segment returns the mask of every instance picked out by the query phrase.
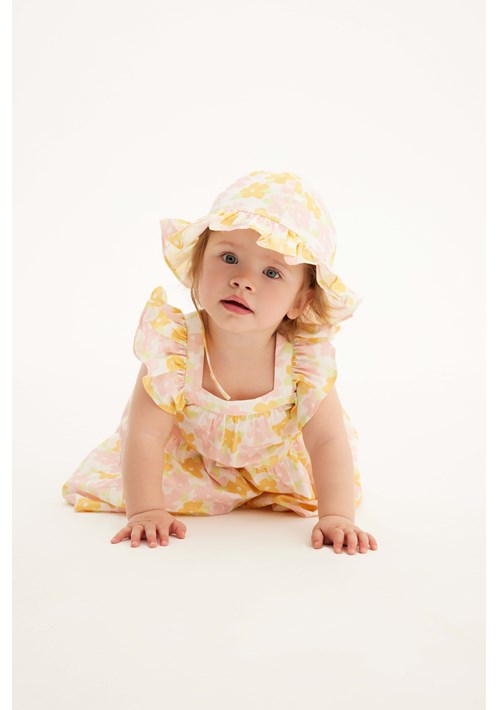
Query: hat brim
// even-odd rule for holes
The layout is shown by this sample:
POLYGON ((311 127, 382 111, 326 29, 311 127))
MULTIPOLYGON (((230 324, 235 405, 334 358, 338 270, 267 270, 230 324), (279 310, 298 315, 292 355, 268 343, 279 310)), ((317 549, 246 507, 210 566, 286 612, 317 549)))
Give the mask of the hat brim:
MULTIPOLYGON (((199 237, 207 227, 214 231, 231 231, 235 229, 252 229, 260 233, 260 237, 256 243, 260 246, 282 254, 288 264, 308 263, 316 266, 316 277, 319 284, 328 295, 333 310, 332 323, 338 323, 351 317, 357 307, 363 300, 361 296, 345 285, 328 264, 312 251, 301 237, 280 223, 261 214, 239 210, 220 210, 192 222, 180 219, 166 218, 160 221, 162 239, 163 257, 169 267, 179 281, 189 289, 192 285, 189 274, 193 249, 199 237)), ((335 253, 329 256, 331 263, 335 253)))

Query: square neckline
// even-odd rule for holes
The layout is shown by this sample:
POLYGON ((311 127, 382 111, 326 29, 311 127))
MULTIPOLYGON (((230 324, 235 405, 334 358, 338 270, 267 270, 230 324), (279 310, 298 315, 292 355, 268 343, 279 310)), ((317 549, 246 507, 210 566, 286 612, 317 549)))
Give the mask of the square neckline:
POLYGON ((273 383, 273 387, 270 391, 255 398, 237 399, 226 400, 223 396, 215 395, 204 388, 202 384, 204 368, 208 366, 204 342, 202 340, 202 350, 200 371, 201 375, 199 389, 204 393, 212 396, 224 402, 256 402, 273 394, 277 388, 276 384, 277 380, 276 371, 277 371, 278 355, 281 348, 281 343, 279 343, 280 334, 276 333, 274 352, 273 383))
POLYGON ((207 362, 202 333, 202 326, 198 312, 194 311, 184 315, 187 328, 187 346, 188 350, 187 365, 186 392, 191 401, 212 410, 218 410, 233 414, 246 414, 256 409, 262 411, 292 400, 293 388, 292 378, 293 344, 280 334, 276 332, 273 379, 273 390, 254 398, 246 399, 233 399, 227 400, 208 391, 202 385, 204 367, 207 362))

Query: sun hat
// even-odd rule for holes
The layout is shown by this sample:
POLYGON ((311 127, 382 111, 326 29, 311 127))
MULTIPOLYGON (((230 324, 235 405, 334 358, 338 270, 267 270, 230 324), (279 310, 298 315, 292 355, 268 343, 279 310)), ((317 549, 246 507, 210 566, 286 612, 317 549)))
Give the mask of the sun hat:
MULTIPOLYGON (((193 249, 199 237, 207 227, 214 231, 228 231, 236 229, 253 229, 261 234, 256 245, 281 253, 289 265, 307 263, 315 265, 317 282, 327 294, 332 307, 332 325, 350 318, 363 298, 343 283, 333 271, 333 263, 336 251, 336 236, 334 224, 320 196, 295 173, 286 172, 280 173, 258 170, 240 177, 217 196, 208 214, 192 222, 181 219, 167 218, 160 220, 164 260, 179 281, 189 289, 192 285, 189 273, 193 249)), ((212 377, 226 398, 230 398, 212 377)))

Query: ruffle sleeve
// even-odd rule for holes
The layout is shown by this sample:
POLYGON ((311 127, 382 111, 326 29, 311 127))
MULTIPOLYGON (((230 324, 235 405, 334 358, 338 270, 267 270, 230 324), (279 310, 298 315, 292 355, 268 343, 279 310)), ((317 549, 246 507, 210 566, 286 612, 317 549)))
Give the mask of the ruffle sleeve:
POLYGON ((296 395, 296 419, 300 431, 311 418, 316 411, 321 401, 333 387, 337 376, 337 371, 335 355, 335 348, 332 342, 336 329, 332 326, 322 326, 314 333, 307 333, 299 332, 294 335, 292 369, 293 384, 296 395))
POLYGON ((187 350, 187 338, 186 319, 181 310, 168 304, 166 293, 162 287, 157 287, 152 293, 143 310, 135 336, 133 350, 136 357, 146 365, 147 373, 142 379, 145 390, 159 407, 169 413, 174 414, 184 408, 185 404, 184 392, 187 350))

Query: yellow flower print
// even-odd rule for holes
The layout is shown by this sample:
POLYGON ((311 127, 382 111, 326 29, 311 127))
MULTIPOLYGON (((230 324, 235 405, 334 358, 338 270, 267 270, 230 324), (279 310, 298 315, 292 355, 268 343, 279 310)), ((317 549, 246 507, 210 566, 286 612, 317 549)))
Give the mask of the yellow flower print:
POLYGON ((203 470, 201 458, 197 456, 193 458, 186 458, 182 463, 184 469, 189 472, 193 475, 198 478, 203 478, 203 470))
POLYGON ((161 287, 157 287, 153 291, 149 300, 149 304, 155 307, 160 307, 166 304, 163 295, 163 290, 161 287))
POLYGON ((277 400, 269 400, 271 401, 259 403, 253 407, 253 412, 257 414, 262 414, 267 417, 269 416, 269 412, 273 407, 277 406, 277 400))
POLYGON ((288 257, 295 258, 299 255, 297 254, 298 246, 298 242, 292 238, 291 233, 288 232, 288 238, 278 238, 274 235, 271 235, 269 239, 265 240, 262 245, 265 247, 281 253, 288 257))
POLYGON ((240 476, 234 481, 229 479, 223 483, 223 489, 227 490, 228 492, 237 494, 241 495, 246 494, 249 489, 246 483, 244 481, 244 486, 240 485, 240 476))
POLYGON ((342 281, 337 277, 331 286, 331 288, 334 292, 339 293, 344 293, 346 290, 346 288, 342 281))
POLYGON ((238 212, 234 211, 236 212, 230 212, 226 213, 226 214, 221 221, 222 225, 230 226, 234 223, 237 218, 238 214, 238 212))
POLYGON ((177 327, 172 330, 171 334, 171 338, 175 341, 181 344, 185 344, 187 341, 187 333, 185 328, 183 327, 177 327))
POLYGON ((254 213, 272 220, 278 222, 279 224, 279 221, 274 219, 274 216, 270 213, 269 213, 267 209, 263 207, 259 207, 254 210, 253 209, 254 213))
POLYGON ((272 425, 272 430, 279 436, 283 436, 283 432, 286 426, 290 423, 291 419, 291 410, 286 410, 284 417, 279 423, 272 425))
POLYGON ((307 262, 314 263, 315 260, 311 252, 307 246, 303 242, 298 242, 296 245, 297 256, 307 262))
POLYGON ((362 488, 362 486, 358 469, 354 465, 354 474, 355 490, 356 490, 354 503, 355 507, 359 506, 364 498, 364 494, 362 488))
POLYGON ((186 434, 186 433, 182 431, 182 435, 186 450, 196 450, 195 443, 195 437, 193 433, 190 433, 186 434))
POLYGON ((307 208, 311 211, 312 211, 316 219, 319 220, 321 217, 321 211, 311 195, 310 196, 307 192, 303 192, 306 199, 307 208))
POLYGON ((142 381, 144 388, 149 395, 157 404, 160 408, 169 413, 174 414, 176 413, 176 408, 178 404, 177 400, 184 399, 183 392, 175 398, 176 407, 172 403, 171 405, 160 401, 162 396, 156 392, 152 384, 152 378, 147 375, 142 378, 142 381))
POLYGON ((255 182, 257 183, 252 183, 246 187, 241 189, 240 193, 241 197, 248 198, 253 197, 259 199, 263 199, 271 186, 266 183, 255 182))
POLYGON ((168 372, 172 372, 184 370, 185 367, 184 362, 184 358, 183 358, 175 354, 166 357, 166 365, 168 372))
POLYGON ((91 500, 86 498, 80 497, 77 501, 74 507, 75 512, 90 512, 99 511, 101 508, 101 504, 99 501, 91 500))
POLYGON ((208 515, 207 507, 205 503, 201 501, 191 501, 184 503, 180 511, 176 511, 180 514, 201 515, 208 515))
POLYGON ((162 327, 170 322, 169 318, 165 317, 165 315, 159 311, 157 315, 153 321, 151 321, 151 325, 155 330, 159 331, 162 327))
POLYGON ((323 388, 323 390, 327 393, 330 391, 335 383, 336 379, 336 373, 335 373, 328 377, 328 378, 323 388))
POLYGON ((240 434, 236 433, 232 430, 228 429, 225 429, 224 434, 223 442, 222 444, 223 448, 227 448, 231 452, 233 453, 238 450, 238 447, 241 441, 241 437, 240 434))
MULTIPOLYGON (((151 321, 151 325, 154 329, 163 334, 161 329, 165 328, 164 327, 172 324, 171 320, 163 311, 159 311, 153 321, 151 321)), ((174 327, 168 335, 175 341, 181 344, 185 344, 187 337, 185 329, 180 327, 174 327)))
POLYGON ((97 475, 98 473, 98 478, 101 479, 115 479, 116 475, 117 474, 109 474, 104 472, 100 470, 96 471, 97 475))
POLYGON ((299 458, 295 451, 291 448, 287 453, 287 458, 291 461, 297 464, 299 463, 299 458))
POLYGON ((301 398, 302 397, 309 393, 314 387, 312 384, 304 380, 299 380, 297 385, 299 394, 301 398))
MULTIPOLYGON (((267 178, 268 180, 279 184, 283 184, 289 180, 298 179, 296 176, 288 172, 284 173, 275 173, 267 172, 267 178)), ((252 176, 260 175, 261 171, 253 171, 247 175, 252 176)))
POLYGON ((267 179, 278 184, 283 184, 290 180, 297 180, 297 187, 300 187, 300 183, 298 181, 298 177, 291 173, 288 172, 284 173, 270 173, 267 179))
POLYGON ((169 237, 168 238, 174 246, 178 249, 182 249, 183 247, 183 241, 181 235, 181 230, 169 237))
MULTIPOLYGON (((171 413, 176 414, 180 412, 186 405, 186 400, 184 395, 184 391, 182 389, 174 398, 174 402, 175 410, 173 406, 171 413)), ((169 411, 171 410, 167 410, 165 411, 169 411)))
POLYGON ((271 492, 278 492, 278 487, 275 480, 272 478, 268 477, 266 478, 257 480, 257 484, 258 488, 262 491, 271 492))

